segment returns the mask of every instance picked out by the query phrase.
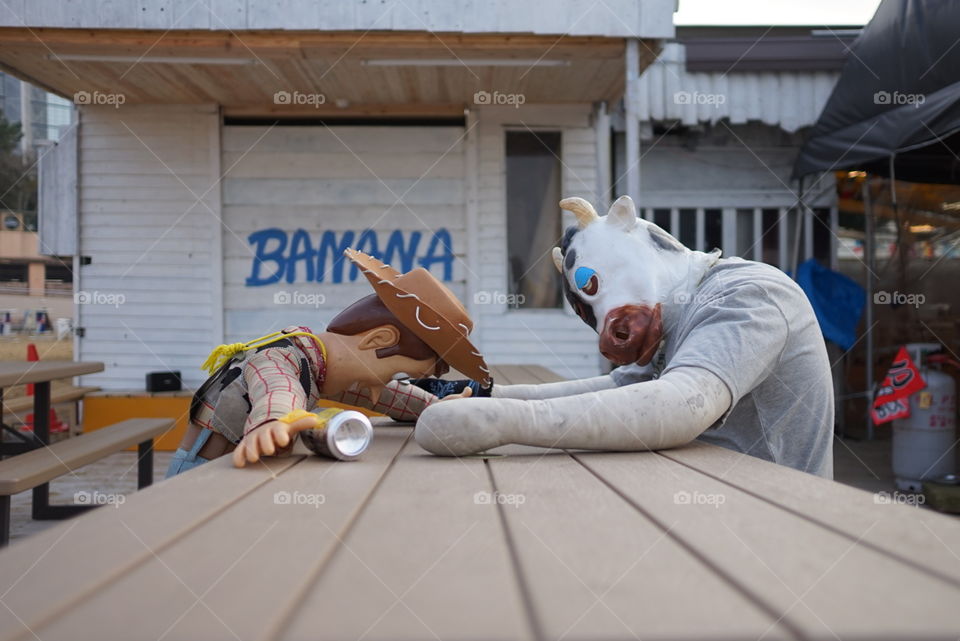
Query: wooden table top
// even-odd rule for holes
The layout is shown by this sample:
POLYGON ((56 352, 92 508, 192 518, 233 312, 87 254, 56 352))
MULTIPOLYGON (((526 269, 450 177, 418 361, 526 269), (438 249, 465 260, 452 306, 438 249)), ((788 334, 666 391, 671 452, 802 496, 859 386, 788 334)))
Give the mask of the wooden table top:
POLYGON ((23 384, 43 382, 100 372, 104 370, 104 364, 100 362, 87 362, 43 360, 34 362, 22 361, 12 361, 0 362, 0 388, 23 384))
MULTIPOLYGON (((960 520, 923 509, 876 499, 876 495, 702 443, 658 453, 584 453, 509 447, 501 457, 456 459, 430 456, 415 444, 410 427, 378 426, 372 447, 359 462, 341 463, 300 454, 237 470, 227 456, 132 495, 120 507, 104 507, 11 545, 0 557, 0 639, 396 639, 956 639, 960 633, 960 520)), ((535 379, 538 369, 497 371, 500 382, 535 379)))

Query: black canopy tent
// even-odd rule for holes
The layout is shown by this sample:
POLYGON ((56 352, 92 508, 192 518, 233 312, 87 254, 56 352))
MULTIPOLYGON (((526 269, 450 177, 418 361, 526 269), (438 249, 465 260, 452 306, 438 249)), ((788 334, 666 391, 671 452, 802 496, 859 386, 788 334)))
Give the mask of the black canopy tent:
POLYGON ((871 21, 852 45, 839 79, 818 120, 795 162, 793 174, 797 178, 816 172, 850 168, 871 169, 871 173, 890 175, 890 157, 896 158, 893 169, 899 178, 919 182, 960 183, 960 136, 954 137, 960 130, 960 2, 939 0, 884 0, 871 21))
MULTIPOLYGON (((840 78, 794 164, 793 177, 801 180, 810 173, 849 169, 863 170, 870 174, 888 177, 892 190, 897 180, 960 185, 960 2, 941 0, 883 0, 873 18, 850 48, 840 78)), ((864 180, 866 284, 866 352, 867 406, 872 405, 874 380, 873 363, 873 343, 874 223, 870 207, 869 182, 864 180)), ((873 424, 868 410, 866 421, 867 438, 873 437, 873 424)), ((891 193, 891 202, 896 210, 896 192, 891 193)))

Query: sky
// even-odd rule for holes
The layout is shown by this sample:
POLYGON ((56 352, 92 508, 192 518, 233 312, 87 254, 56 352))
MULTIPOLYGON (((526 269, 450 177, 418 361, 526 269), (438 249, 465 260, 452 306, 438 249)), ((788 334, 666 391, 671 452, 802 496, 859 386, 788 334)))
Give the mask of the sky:
POLYGON ((674 25, 857 25, 864 25, 870 20, 881 0, 679 0, 679 9, 674 16, 674 25))

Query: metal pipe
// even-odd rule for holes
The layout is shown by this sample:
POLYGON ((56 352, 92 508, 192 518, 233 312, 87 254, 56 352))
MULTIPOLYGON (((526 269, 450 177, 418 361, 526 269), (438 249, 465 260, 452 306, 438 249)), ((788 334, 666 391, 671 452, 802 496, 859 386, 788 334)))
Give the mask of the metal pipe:
POLYGON ((804 217, 805 207, 803 198, 804 178, 802 175, 798 180, 798 206, 795 210, 796 220, 795 233, 793 241, 793 245, 791 265, 792 269, 791 273, 794 280, 796 280, 799 261, 800 241, 801 231, 804 217))
POLYGON ((626 43, 625 64, 625 98, 624 102, 625 120, 625 137, 626 193, 640 206, 640 192, 641 184, 639 115, 637 109, 639 86, 639 47, 637 38, 629 38, 626 43))
POLYGON ((595 128, 597 163, 597 172, 596 176, 597 182, 597 192, 595 202, 597 210, 605 213, 609 207, 612 188, 611 180, 612 176, 610 142, 611 137, 610 120, 606 102, 601 102, 596 105, 595 116, 595 128))
POLYGON ((873 404, 874 392, 874 372, 873 361, 874 349, 872 328, 873 324, 873 312, 874 264, 874 225, 869 187, 869 178, 865 178, 862 184, 862 197, 864 205, 865 221, 865 239, 864 244, 866 275, 866 294, 865 312, 866 334, 865 338, 866 350, 866 393, 867 405, 865 414, 866 420, 866 438, 871 441, 874 437, 874 426, 870 410, 873 404))

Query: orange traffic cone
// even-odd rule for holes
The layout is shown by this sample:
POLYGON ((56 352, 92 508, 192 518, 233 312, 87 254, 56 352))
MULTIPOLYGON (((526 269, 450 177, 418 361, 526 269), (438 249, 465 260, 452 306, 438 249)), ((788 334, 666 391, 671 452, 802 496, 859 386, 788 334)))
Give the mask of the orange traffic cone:
MULTIPOLYGON (((37 348, 35 344, 29 343, 27 347, 27 362, 34 362, 39 361, 39 357, 37 348)), ((28 396, 32 396, 34 392, 34 387, 32 383, 28 383, 26 389, 26 393, 28 396)))
MULTIPOLYGON (((50 433, 67 431, 68 426, 65 422, 60 421, 54 409, 51 406, 49 416, 49 423, 50 433)), ((38 361, 39 357, 36 345, 31 343, 27 347, 27 362, 33 362, 38 361)), ((34 415, 32 412, 27 415, 25 422, 25 428, 32 432, 34 428, 34 415)), ((26 396, 34 396, 34 385, 31 383, 27 385, 26 396)))

